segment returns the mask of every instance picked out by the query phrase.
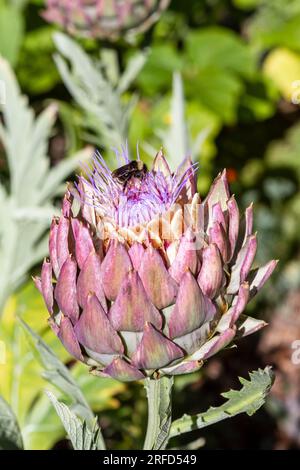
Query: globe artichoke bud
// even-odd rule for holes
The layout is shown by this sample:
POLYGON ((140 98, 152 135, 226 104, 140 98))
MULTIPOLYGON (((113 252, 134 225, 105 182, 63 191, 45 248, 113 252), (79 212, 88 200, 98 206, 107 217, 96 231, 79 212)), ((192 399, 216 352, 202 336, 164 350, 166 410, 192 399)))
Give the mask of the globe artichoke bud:
POLYGON ((129 33, 142 32, 146 30, 159 19, 160 14, 168 7, 170 0, 46 0, 47 9, 42 14, 47 21, 58 24, 72 34, 84 37, 98 38, 115 39, 124 34, 129 33))
POLYGON ((239 209, 234 196, 230 195, 225 171, 217 176, 206 198, 201 202, 196 190, 195 167, 187 158, 173 174, 160 150, 149 170, 141 160, 130 161, 125 151, 123 165, 112 173, 99 153, 95 156, 92 169, 88 169, 75 185, 69 187, 64 198, 61 217, 53 219, 49 242, 50 260, 44 261, 40 278, 35 281, 43 296, 50 315, 50 325, 69 353, 89 366, 92 373, 125 381, 189 373, 198 370, 205 360, 227 346, 236 338, 240 338, 256 331, 265 325, 263 321, 245 316, 243 312, 247 304, 263 286, 275 268, 277 261, 271 261, 261 268, 251 269, 257 248, 256 234, 252 234, 252 205, 246 209, 244 217, 240 219, 239 209))

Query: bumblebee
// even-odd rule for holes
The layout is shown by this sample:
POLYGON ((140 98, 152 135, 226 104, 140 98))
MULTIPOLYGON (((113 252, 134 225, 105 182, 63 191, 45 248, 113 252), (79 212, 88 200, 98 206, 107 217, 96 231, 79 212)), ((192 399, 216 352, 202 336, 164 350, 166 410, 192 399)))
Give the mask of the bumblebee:
POLYGON ((142 181, 147 173, 148 170, 146 164, 141 161, 136 161, 134 160, 123 166, 117 169, 112 172, 112 177, 125 188, 126 188, 129 182, 133 182, 135 184, 142 181))

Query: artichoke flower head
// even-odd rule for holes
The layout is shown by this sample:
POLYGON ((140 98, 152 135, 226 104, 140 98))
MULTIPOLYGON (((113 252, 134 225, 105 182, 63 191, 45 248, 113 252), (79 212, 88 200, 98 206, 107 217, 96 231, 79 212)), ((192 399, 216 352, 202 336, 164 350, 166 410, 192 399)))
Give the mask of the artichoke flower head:
POLYGON ((145 31, 153 25, 159 18, 162 12, 168 7, 170 0, 46 0, 46 8, 42 15, 48 22, 57 24, 64 28, 71 34, 83 37, 96 38, 104 38, 110 40, 114 40, 127 33, 132 34, 145 31))
POLYGON ((44 261, 40 278, 34 279, 43 296, 50 315, 50 326, 72 356, 88 365, 92 373, 102 376, 109 376, 122 381, 130 381, 189 373, 200 369, 204 361, 237 339, 256 331, 264 326, 265 322, 243 315, 246 305, 266 282, 276 266, 274 259, 261 268, 251 269, 257 249, 256 235, 252 233, 253 216, 251 204, 241 219, 237 201, 230 194, 225 171, 217 176, 206 198, 202 202, 196 188, 196 166, 187 158, 173 173, 160 150, 149 169, 140 159, 130 160, 125 150, 118 169, 111 171, 99 153, 94 156, 92 168, 88 168, 75 185, 69 186, 64 198, 61 217, 53 219, 50 231, 49 244, 50 259, 44 261))

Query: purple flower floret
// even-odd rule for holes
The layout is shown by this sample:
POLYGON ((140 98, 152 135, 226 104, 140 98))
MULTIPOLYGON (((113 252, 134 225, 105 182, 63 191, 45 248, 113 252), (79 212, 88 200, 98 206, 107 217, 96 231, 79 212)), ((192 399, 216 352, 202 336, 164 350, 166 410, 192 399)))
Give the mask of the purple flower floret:
MULTIPOLYGON (((93 158, 92 167, 84 167, 86 176, 80 176, 79 180, 82 184, 75 184, 80 194, 82 199, 93 206, 101 214, 114 221, 118 226, 125 227, 131 227, 148 222, 157 215, 167 212, 170 208, 178 199, 188 180, 194 178, 197 168, 197 164, 190 164, 182 173, 182 167, 187 164, 185 160, 174 174, 169 173, 165 174, 160 170, 151 169, 146 171, 142 178, 133 175, 129 183, 125 184, 114 178, 112 172, 99 152, 96 152, 93 158), (88 201, 85 195, 88 193, 88 201)), ((124 165, 130 165, 132 162, 129 158, 127 150, 125 148, 120 157, 124 159, 124 165)), ((138 152, 137 153, 137 161, 141 161, 138 152)))

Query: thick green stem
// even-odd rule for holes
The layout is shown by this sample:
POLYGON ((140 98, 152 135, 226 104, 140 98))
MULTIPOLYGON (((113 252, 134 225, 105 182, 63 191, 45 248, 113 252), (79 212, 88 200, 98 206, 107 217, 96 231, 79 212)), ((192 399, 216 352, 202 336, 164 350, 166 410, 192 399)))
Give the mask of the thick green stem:
POLYGON ((163 377, 157 380, 151 379, 146 379, 145 384, 148 402, 148 423, 145 441, 144 444, 144 450, 156 450, 163 449, 167 446, 169 438, 172 416, 172 409, 171 398, 173 382, 173 378, 167 377, 163 377))

